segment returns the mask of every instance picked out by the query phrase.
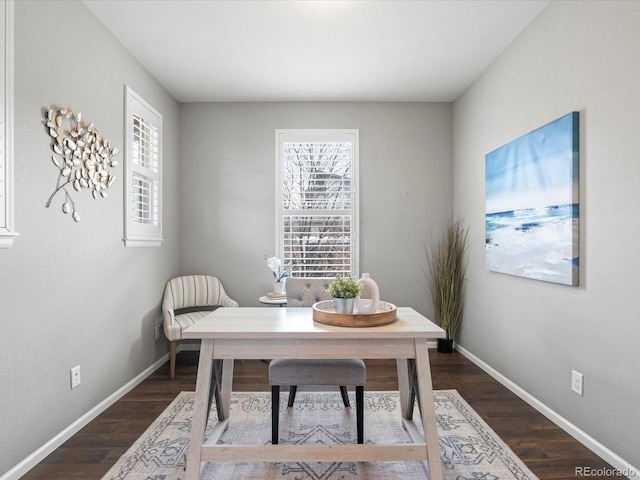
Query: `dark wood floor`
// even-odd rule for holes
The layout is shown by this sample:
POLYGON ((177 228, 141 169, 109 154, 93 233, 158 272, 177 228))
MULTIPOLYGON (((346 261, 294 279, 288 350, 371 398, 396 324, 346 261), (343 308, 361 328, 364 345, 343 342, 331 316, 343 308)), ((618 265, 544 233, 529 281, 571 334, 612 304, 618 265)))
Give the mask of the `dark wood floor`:
MULTIPOLYGON (((464 398, 540 479, 574 479, 576 467, 603 469, 611 467, 460 354, 446 354, 430 351, 434 389, 456 389, 464 398)), ((197 365, 197 352, 183 352, 178 355, 175 380, 168 379, 168 364, 161 368, 70 439, 22 478, 26 480, 41 480, 100 479, 106 472, 180 392, 194 390, 197 365)), ((258 361, 235 362, 233 391, 268 391, 267 363, 258 361)), ((367 390, 397 390, 395 361, 367 361, 367 390)), ((590 480, 599 479, 621 479, 615 476, 589 476, 590 480)))

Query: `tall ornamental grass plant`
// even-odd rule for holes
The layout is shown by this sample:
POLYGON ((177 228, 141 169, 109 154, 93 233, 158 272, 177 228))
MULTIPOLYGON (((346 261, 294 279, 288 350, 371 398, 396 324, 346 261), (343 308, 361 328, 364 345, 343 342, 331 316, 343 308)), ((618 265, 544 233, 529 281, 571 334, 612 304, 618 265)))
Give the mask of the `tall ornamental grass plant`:
POLYGON ((430 292, 434 307, 435 323, 445 330, 447 340, 452 340, 461 321, 463 313, 466 279, 466 271, 467 265, 466 254, 468 247, 468 227, 463 229, 459 220, 449 223, 441 239, 427 251, 427 255, 430 277, 430 292))

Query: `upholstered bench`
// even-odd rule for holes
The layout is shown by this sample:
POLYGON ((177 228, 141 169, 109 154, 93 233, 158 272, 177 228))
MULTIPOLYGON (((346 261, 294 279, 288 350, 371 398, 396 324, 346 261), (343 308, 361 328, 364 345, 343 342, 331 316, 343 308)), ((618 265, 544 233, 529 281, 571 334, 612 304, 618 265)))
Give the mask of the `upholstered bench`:
POLYGON ((293 406, 298 385, 329 386, 340 385, 340 390, 345 407, 350 407, 350 402, 348 397, 347 386, 355 386, 356 400, 356 413, 357 443, 363 444, 364 400, 364 386, 366 382, 366 367, 364 361, 360 359, 315 360, 305 359, 275 359, 270 362, 269 369, 269 381, 271 385, 272 395, 272 444, 278 444, 279 432, 280 385, 290 385, 288 408, 293 406))
MULTIPOLYGON (((279 430, 280 385, 290 385, 288 408, 293 406, 298 385, 325 386, 332 386, 339 385, 345 407, 350 407, 350 402, 348 397, 347 386, 355 386, 356 396, 356 408, 357 440, 359 444, 363 443, 364 401, 364 386, 366 382, 366 367, 364 361, 360 359, 332 359, 328 360, 308 359, 275 359, 270 362, 269 369, 269 380, 272 392, 272 444, 278 444, 279 430)), ((310 307, 316 302, 333 298, 327 292, 328 286, 332 279, 322 278, 286 278, 287 307, 310 307)))

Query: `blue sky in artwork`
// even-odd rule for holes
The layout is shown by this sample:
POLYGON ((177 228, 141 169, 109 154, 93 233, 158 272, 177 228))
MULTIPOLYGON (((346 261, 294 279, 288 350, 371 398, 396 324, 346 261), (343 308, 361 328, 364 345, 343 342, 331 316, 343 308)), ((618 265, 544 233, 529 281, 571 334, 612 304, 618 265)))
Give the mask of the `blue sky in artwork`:
POLYGON ((487 213, 506 211, 515 209, 567 204, 577 201, 578 169, 574 167, 573 134, 573 119, 574 113, 570 113, 501 147, 486 155, 486 203, 487 213))

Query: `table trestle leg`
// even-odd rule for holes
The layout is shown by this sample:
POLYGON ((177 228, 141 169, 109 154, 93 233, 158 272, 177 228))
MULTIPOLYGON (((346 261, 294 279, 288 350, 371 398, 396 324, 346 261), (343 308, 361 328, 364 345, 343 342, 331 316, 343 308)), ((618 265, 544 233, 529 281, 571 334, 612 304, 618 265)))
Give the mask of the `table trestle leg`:
POLYGON ((213 351, 214 341, 211 339, 202 339, 199 362, 196 381, 196 393, 194 399, 194 411, 192 419, 192 427, 189 446, 186 463, 187 467, 186 476, 186 480, 198 480, 201 466, 201 448, 204 440, 204 436, 207 422, 207 416, 210 406, 211 399, 209 395, 211 391, 213 360, 213 351))
POLYGON ((435 409, 428 348, 426 339, 416 338, 415 345, 416 387, 417 387, 416 394, 419 400, 419 405, 422 418, 423 431, 425 435, 425 441, 427 450, 429 473, 430 480, 442 480, 443 476, 439 447, 435 409))

